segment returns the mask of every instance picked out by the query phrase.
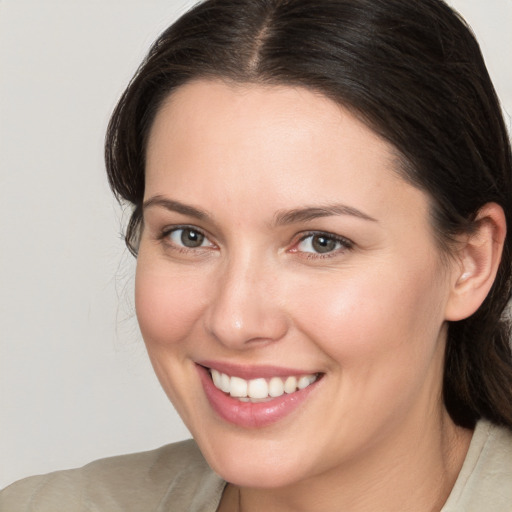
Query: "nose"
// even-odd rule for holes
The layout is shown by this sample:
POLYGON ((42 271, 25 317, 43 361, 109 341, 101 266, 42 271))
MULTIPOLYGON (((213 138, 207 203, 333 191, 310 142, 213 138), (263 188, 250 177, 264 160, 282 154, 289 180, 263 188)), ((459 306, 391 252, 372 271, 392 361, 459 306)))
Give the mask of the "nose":
POLYGON ((277 341, 284 337, 288 329, 288 321, 284 306, 285 302, 279 288, 279 279, 277 269, 273 270, 260 259, 246 257, 225 264, 224 268, 217 274, 205 317, 205 328, 216 340, 230 349, 239 350, 261 344, 277 341))

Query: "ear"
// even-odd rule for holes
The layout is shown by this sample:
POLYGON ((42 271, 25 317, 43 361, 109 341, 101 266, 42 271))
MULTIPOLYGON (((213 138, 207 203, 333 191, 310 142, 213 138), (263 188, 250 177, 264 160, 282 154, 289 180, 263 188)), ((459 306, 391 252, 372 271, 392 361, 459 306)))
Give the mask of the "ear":
POLYGON ((446 311, 446 320, 455 321, 464 319, 472 315, 480 306, 488 294, 495 279, 501 259, 506 233, 506 222, 504 213, 501 207, 495 203, 488 203, 480 209, 475 220, 476 229, 473 233, 466 235, 461 241, 461 246, 456 255, 456 260, 453 267, 451 292, 448 301, 446 311))

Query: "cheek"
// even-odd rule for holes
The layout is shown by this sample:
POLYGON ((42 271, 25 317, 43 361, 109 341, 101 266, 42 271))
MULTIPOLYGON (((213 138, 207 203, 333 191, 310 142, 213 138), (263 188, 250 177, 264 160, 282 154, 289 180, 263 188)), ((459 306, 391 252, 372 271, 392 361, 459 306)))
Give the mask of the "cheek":
POLYGON ((399 280, 394 272, 370 273, 360 277, 340 280, 339 286, 312 286, 297 308, 301 331, 326 354, 334 389, 341 390, 338 399, 341 407, 331 413, 335 424, 343 425, 347 416, 351 418, 351 425, 356 425, 355 432, 384 431, 383 425, 394 426, 419 404, 431 406, 431 400, 438 400, 442 371, 442 347, 439 334, 443 322, 438 301, 440 294, 432 280, 420 275, 402 275, 399 280))
POLYGON ((406 363, 403 371, 408 371, 412 363, 420 366, 434 349, 443 322, 442 305, 444 300, 442 288, 436 284, 437 279, 435 270, 425 271, 426 266, 407 269, 407 262, 390 268, 385 266, 369 269, 363 273, 353 272, 346 276, 326 282, 311 283, 302 287, 308 294, 297 294, 296 317, 301 329, 323 349, 333 361, 346 370, 353 368, 370 368, 383 373, 406 363), (396 269, 401 269, 398 276, 396 269))
POLYGON ((169 270, 161 269, 157 263, 152 264, 139 256, 137 266, 135 288, 135 301, 137 317, 143 338, 149 350, 160 348, 176 348, 189 334, 199 316, 204 298, 201 292, 201 284, 198 278, 192 279, 175 272, 170 274, 169 270))

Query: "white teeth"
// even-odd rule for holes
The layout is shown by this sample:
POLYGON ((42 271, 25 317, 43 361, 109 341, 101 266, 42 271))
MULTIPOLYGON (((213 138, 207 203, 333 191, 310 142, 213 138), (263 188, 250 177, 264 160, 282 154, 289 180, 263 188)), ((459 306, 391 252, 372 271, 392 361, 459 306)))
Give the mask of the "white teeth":
POLYGON ((284 394, 284 385, 282 379, 278 377, 274 377, 270 379, 269 384, 269 396, 274 397, 278 397, 284 394))
POLYGON ((309 376, 303 376, 299 378, 297 385, 298 389, 303 389, 310 385, 311 382, 310 381, 309 376))
POLYGON ((248 397, 253 398, 259 399, 268 397, 268 385, 265 379, 261 378, 257 378, 259 379, 254 379, 249 381, 248 388, 248 397))
POLYGON ((284 391, 288 394, 295 392, 297 387, 297 381, 296 377, 291 376, 286 379, 286 380, 284 384, 284 391))
POLYGON ((316 381, 318 376, 317 374, 302 375, 298 377, 294 376, 290 376, 283 380, 281 377, 273 377, 268 380, 264 378, 257 378, 248 381, 236 376, 231 377, 214 369, 210 369, 214 385, 219 389, 244 402, 258 402, 281 396, 285 393, 290 394, 307 387, 316 381))
POLYGON ((211 369, 211 374, 215 387, 217 387, 219 390, 221 387, 221 376, 220 372, 214 369, 211 369))
POLYGON ((229 392, 231 396, 236 397, 247 397, 248 391, 248 385, 247 381, 238 377, 231 377, 230 382, 230 388, 229 392))
POLYGON ((228 393, 230 393, 230 387, 231 389, 230 382, 230 378, 229 376, 225 374, 221 374, 220 389, 225 392, 228 393))

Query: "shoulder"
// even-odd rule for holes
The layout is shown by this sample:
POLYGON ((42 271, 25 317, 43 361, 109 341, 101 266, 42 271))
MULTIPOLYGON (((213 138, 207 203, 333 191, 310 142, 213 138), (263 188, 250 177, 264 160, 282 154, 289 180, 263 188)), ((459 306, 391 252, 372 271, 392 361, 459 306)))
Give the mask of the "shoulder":
POLYGON ((442 512, 479 512, 483 510, 491 510, 495 512, 512 512, 512 431, 507 428, 498 426, 486 421, 480 421, 475 430, 467 456, 451 495, 442 512))
POLYGON ((172 510, 209 510, 215 510, 225 483, 210 469, 193 440, 188 440, 145 452, 108 458, 93 462, 81 468, 57 472, 28 478, 12 484, 0 493, 0 510, 19 512, 31 511, 44 512, 57 512, 61 510, 68 512, 97 511, 120 512, 157 510, 167 502, 173 505, 172 510))

